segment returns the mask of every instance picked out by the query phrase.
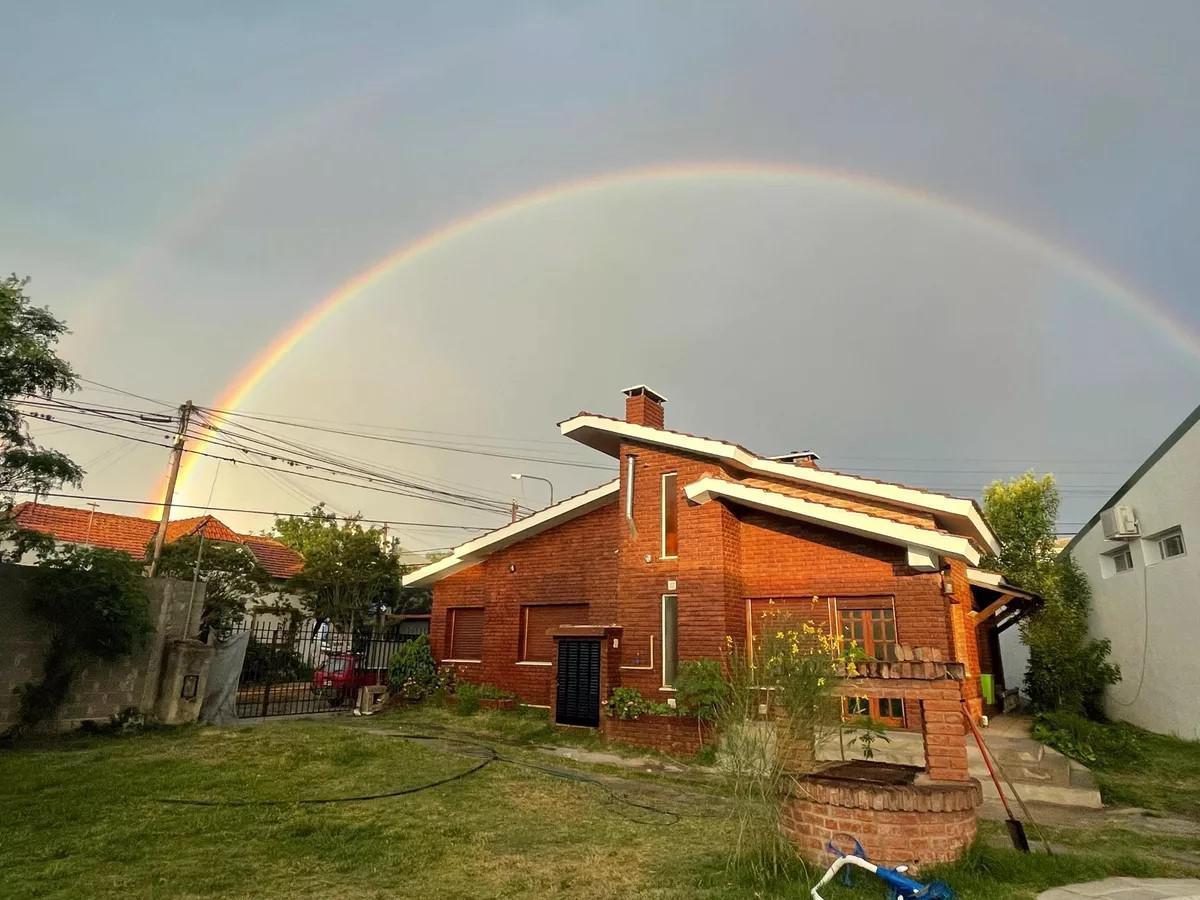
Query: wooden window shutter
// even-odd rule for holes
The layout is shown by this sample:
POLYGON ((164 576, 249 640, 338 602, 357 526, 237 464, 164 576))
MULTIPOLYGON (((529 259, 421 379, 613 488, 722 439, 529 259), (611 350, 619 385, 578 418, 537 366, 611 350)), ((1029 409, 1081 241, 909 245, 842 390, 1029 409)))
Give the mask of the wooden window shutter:
POLYGON ((482 660, 483 646, 484 609, 480 607, 473 608, 453 608, 450 612, 450 658, 458 660, 482 660))
POLYGON ((527 605, 522 608, 522 623, 520 657, 521 661, 551 662, 554 649, 554 641, 545 633, 550 629, 563 625, 580 625, 589 624, 589 604, 548 604, 546 605, 527 605))

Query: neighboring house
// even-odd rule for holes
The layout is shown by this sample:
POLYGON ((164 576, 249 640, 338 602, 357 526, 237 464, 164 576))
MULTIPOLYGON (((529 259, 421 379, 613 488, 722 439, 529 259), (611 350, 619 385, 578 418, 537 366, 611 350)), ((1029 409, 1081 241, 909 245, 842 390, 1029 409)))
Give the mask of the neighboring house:
MULTIPOLYGON (((20 527, 52 536, 59 543, 81 544, 123 551, 138 560, 145 559, 147 546, 152 540, 158 527, 156 520, 39 503, 26 502, 13 507, 13 518, 20 527)), ((212 515, 169 521, 165 540, 169 543, 188 536, 203 535, 205 540, 240 544, 251 554, 271 578, 272 589, 251 612, 252 616, 273 616, 283 619, 271 609, 300 609, 297 599, 287 592, 287 582, 303 568, 304 560, 300 554, 276 540, 267 536, 238 534, 212 515)))
MULTIPOLYGON (((585 412, 560 424, 562 434, 616 460, 620 477, 457 547, 451 555, 405 576, 405 586, 433 586, 431 641, 435 657, 465 678, 515 691, 526 704, 551 706, 558 722, 595 725, 600 702, 617 686, 631 686, 657 702, 671 697, 679 661, 721 657, 729 638, 741 645, 769 607, 851 637, 874 658, 894 659, 898 645, 932 648, 944 659, 965 664, 965 693, 976 714, 983 708, 980 673, 1003 682, 996 635, 1023 615, 1035 599, 976 567, 984 553, 998 550, 997 538, 973 501, 819 468, 814 453, 763 458, 736 444, 664 429, 664 398, 644 386, 627 389, 625 421, 585 412)), ((900 727, 919 728, 916 709, 906 709, 902 698, 872 699, 870 714, 900 727)))
POLYGON ((1200 738, 1200 606, 1200 510, 1200 406, 1148 458, 1075 536, 1066 549, 1086 574, 1093 590, 1091 633, 1112 642, 1112 660, 1121 666, 1122 681, 1106 693, 1107 714, 1154 731, 1196 740, 1200 738))

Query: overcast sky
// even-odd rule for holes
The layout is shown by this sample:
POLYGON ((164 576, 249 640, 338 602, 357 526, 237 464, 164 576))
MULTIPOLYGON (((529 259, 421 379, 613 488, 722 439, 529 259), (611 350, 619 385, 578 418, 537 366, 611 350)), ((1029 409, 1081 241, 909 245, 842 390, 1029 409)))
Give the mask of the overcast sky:
MULTIPOLYGON (((188 399, 210 405, 273 338, 352 276, 446 223, 553 184, 644 166, 729 161, 807 167, 808 176, 645 179, 569 194, 490 220, 396 269, 316 328, 244 401, 244 410, 411 431, 386 434, 600 464, 607 459, 560 440, 554 423, 582 409, 618 415, 623 386, 645 381, 668 396, 668 426, 738 441, 763 454, 813 447, 827 466, 974 496, 985 481, 1031 468, 1057 473, 1064 489, 1063 530, 1083 521, 1200 400, 1200 256, 1195 249, 1200 192, 1200 12, 1194 3, 735 3, 665 4, 113 3, 13 4, 5 12, 0 84, 0 268, 33 277, 29 292, 73 327, 62 349, 83 376, 174 405, 188 399), (860 181, 819 178, 812 169, 836 169, 860 181)), ((511 482, 514 469, 551 478, 559 498, 602 480, 604 471, 356 439, 259 423, 260 429, 484 496, 544 504, 545 485, 511 482)), ((339 512, 430 523, 499 524, 492 514, 207 461, 182 488, 185 502, 298 512, 320 498, 339 512)), ((84 494, 148 499, 166 468, 166 450, 58 426, 43 434, 89 467, 84 494)), ((400 529, 407 546, 436 548, 462 539, 447 530, 400 529)), ((151 408, 151 404, 88 387, 80 399, 151 408)), ((268 527, 266 517, 220 514, 244 529, 268 527)))

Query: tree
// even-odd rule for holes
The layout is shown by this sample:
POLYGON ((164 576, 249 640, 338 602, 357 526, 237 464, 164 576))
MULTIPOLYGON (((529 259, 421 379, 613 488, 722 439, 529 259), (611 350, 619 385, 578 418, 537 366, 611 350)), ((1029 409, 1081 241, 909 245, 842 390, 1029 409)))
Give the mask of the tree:
POLYGON ((381 530, 363 527, 358 517, 352 517, 339 524, 338 518, 319 504, 305 517, 293 516, 276 520, 275 529, 280 540, 305 557, 305 568, 290 580, 289 588, 301 596, 309 613, 316 618, 329 618, 339 625, 348 626, 373 616, 382 607, 396 609, 400 588, 400 566, 396 556, 384 550, 381 530))
MULTIPOLYGON (((55 393, 74 390, 77 378, 70 366, 55 353, 56 343, 67 330, 65 323, 55 318, 47 309, 34 306, 24 291, 29 279, 11 275, 0 281, 0 493, 23 492, 45 493, 65 484, 79 485, 84 471, 62 453, 38 445, 31 436, 26 418, 16 402, 27 395, 48 398, 55 393)), ((14 527, 8 514, 0 513, 0 539, 16 540, 15 558, 34 546, 44 551, 52 545, 14 527)))
MULTIPOLYGON (((270 576, 244 546, 227 542, 205 540, 202 549, 199 535, 191 535, 164 545, 157 571, 158 575, 190 581, 196 576, 198 560, 199 577, 206 584, 201 626, 201 634, 210 629, 222 630, 239 622, 249 606, 259 600, 270 588, 270 576)), ((152 541, 147 548, 147 561, 152 553, 152 541)))
POLYGON ((1103 690, 1120 679, 1119 668, 1107 660, 1111 643, 1088 637, 1091 590, 1085 576, 1071 557, 1057 552, 1055 527, 1060 499, 1053 476, 1038 478, 1029 472, 1007 483, 995 482, 984 489, 984 511, 1002 543, 1001 553, 984 559, 984 567, 1000 573, 1013 584, 1041 595, 1045 605, 1021 623, 1021 635, 1031 654, 1025 678, 1025 690, 1036 710, 1067 710, 1099 717, 1103 690))

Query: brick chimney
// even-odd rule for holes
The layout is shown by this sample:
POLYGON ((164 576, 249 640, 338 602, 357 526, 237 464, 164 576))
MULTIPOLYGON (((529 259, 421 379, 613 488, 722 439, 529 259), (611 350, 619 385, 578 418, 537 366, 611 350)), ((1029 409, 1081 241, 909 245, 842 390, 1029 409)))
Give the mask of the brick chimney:
POLYGON ((771 460, 781 462, 790 462, 797 466, 808 468, 818 468, 817 463, 820 457, 814 451, 808 450, 795 450, 786 454, 770 457, 771 460))
POLYGON ((664 428, 664 412, 663 405, 667 399, 645 385, 637 385, 623 390, 626 397, 626 421, 630 423, 660 429, 664 428))

